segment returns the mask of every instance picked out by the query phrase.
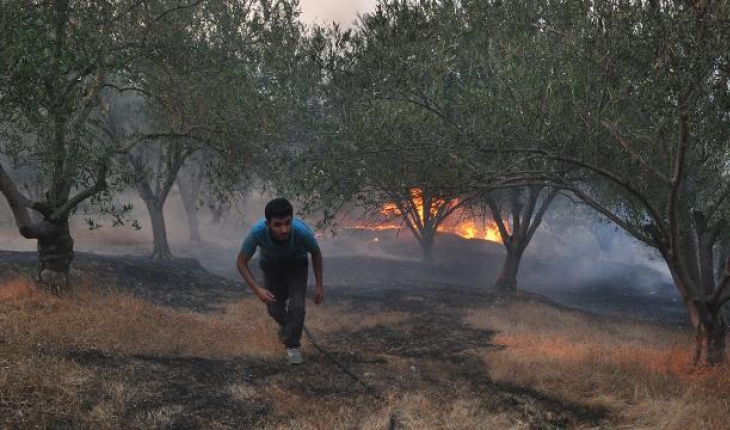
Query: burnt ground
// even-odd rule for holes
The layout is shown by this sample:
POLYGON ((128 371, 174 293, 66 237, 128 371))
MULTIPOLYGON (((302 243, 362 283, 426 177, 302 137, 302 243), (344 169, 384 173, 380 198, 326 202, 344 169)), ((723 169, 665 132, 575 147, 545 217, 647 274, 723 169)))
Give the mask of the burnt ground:
MULTIPOLYGON (((492 343, 494 332, 474 328, 462 321, 466 311, 476 306, 488 306, 492 299, 481 286, 497 272, 493 264, 475 268, 459 259, 434 265, 411 261, 371 257, 335 257, 327 259, 327 302, 346 306, 355 316, 397 311, 407 316, 398 323, 334 332, 316 339, 331 357, 310 348, 305 366, 289 367, 280 360, 249 359, 221 360, 174 356, 126 355, 94 350, 49 351, 93 370, 99 382, 85 393, 84 408, 92 409, 105 394, 101 384, 132 383, 141 387, 119 419, 128 428, 145 428, 144 418, 162 409, 172 411, 173 417, 166 429, 256 428, 273 423, 285 423, 292 418, 287 411, 277 409, 271 396, 276 389, 302 399, 315 398, 372 411, 383 407, 388 397, 410 392, 428 393, 441 398, 452 398, 466 392, 476 397, 484 408, 516 417, 534 429, 570 428, 579 425, 599 425, 609 418, 609 410, 573 403, 524 387, 493 381, 476 351, 502 348, 492 343), (361 385, 334 364, 331 356, 361 378, 361 385), (243 395, 221 388, 231 385, 249 387, 243 395)), ((195 258, 179 259, 162 263, 138 256, 103 256, 77 252, 74 268, 78 272, 157 304, 213 313, 222 305, 248 294, 240 282, 210 274, 195 258)), ((37 254, 0 251, 0 277, 14 272, 33 273, 37 254)), ((68 429, 80 427, 73 416, 60 417, 45 428, 68 429)), ((621 292, 622 285, 612 289, 618 294, 605 294, 605 286, 598 285, 595 289, 620 304, 630 302, 621 292)), ((397 410, 392 413, 390 428, 400 428, 397 410)))

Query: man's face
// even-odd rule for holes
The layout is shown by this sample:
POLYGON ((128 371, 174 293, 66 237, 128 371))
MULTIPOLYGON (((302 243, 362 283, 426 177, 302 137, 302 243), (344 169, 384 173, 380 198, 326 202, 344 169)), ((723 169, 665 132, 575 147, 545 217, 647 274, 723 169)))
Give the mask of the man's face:
POLYGON ((272 217, 270 221, 266 221, 266 223, 269 228, 273 238, 279 241, 284 241, 288 240, 291 232, 292 220, 292 216, 285 217, 272 217))

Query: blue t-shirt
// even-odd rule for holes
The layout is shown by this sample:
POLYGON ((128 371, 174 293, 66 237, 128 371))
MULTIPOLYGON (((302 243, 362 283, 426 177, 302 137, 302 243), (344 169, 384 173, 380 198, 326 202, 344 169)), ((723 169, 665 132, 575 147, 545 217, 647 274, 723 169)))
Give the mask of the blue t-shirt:
POLYGON ((313 253, 319 249, 315 236, 311 229, 301 220, 297 218, 292 218, 292 224, 291 233, 286 243, 280 243, 274 240, 271 236, 263 218, 254 225, 243 243, 240 251, 249 259, 255 254, 257 248, 261 248, 260 259, 263 262, 279 262, 288 261, 307 260, 307 253, 313 253))

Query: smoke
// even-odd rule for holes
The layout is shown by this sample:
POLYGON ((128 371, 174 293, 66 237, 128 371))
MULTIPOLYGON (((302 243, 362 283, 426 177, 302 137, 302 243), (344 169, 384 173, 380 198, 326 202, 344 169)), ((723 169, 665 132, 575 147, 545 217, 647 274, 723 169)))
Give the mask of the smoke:
POLYGON ((622 316, 670 324, 685 324, 687 320, 685 309, 666 265, 657 252, 610 224, 595 220, 587 220, 570 225, 570 229, 559 231, 549 228, 539 230, 526 252, 518 281, 522 288, 547 296, 561 303, 598 313, 622 316))
MULTIPOLYGON (((611 224, 592 219, 581 222, 575 222, 567 229, 556 230, 549 227, 539 229, 527 250, 525 258, 546 264, 549 260, 559 269, 556 276, 569 277, 577 281, 632 278, 627 273, 642 272, 646 274, 632 286, 648 294, 656 294, 657 284, 672 282, 666 265, 657 252, 645 245, 611 224)), ((557 288, 567 283, 563 281, 554 283, 557 288)))
MULTIPOLYGON (((567 220, 555 217, 546 221, 538 230, 524 255, 518 278, 519 288, 541 294, 563 303, 597 312, 624 314, 659 321, 685 322, 683 307, 664 262, 655 252, 608 223, 589 217, 567 220)), ((422 262, 422 249, 407 228, 383 230, 351 229, 340 226, 333 235, 332 230, 316 231, 325 259, 325 282, 329 285, 373 283, 386 287, 406 283, 411 289, 423 285, 459 285, 487 292, 494 282, 504 261, 505 251, 503 245, 482 240, 466 239, 450 234, 438 234, 433 251, 435 262, 427 264, 422 262)), ((198 212, 202 242, 191 242, 184 208, 178 189, 174 187, 164 208, 170 246, 175 257, 198 259, 210 272, 241 283, 235 267, 235 259, 250 226, 262 217, 265 204, 272 196, 262 192, 252 192, 244 202, 235 202, 220 223, 212 223, 212 213, 204 206, 198 212)), ((109 219, 98 219, 105 226, 97 230, 89 230, 84 220, 87 215, 80 213, 71 221, 76 251, 113 255, 151 255, 153 247, 151 226, 145 205, 134 191, 116 196, 119 204, 131 202, 135 207, 129 217, 139 220, 139 231, 129 226, 111 227, 109 219)), ((11 214, 4 199, 0 199, 0 241, 2 249, 34 251, 35 241, 23 239, 14 227, 11 214)), ((312 226, 319 220, 314 216, 305 220, 312 226)))

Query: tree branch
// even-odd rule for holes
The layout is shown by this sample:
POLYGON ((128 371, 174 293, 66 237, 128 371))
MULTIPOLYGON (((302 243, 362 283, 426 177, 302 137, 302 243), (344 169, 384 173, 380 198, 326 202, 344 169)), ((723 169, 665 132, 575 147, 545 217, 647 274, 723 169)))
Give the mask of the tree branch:
MULTIPOLYGON (((669 257, 680 272, 683 282, 687 284, 687 287, 696 290, 697 286, 693 283, 690 285, 692 278, 681 256, 682 249, 680 241, 680 233, 681 227, 679 223, 679 200, 680 188, 683 182, 684 168, 686 153, 688 149, 688 134, 687 119, 684 113, 680 111, 679 116, 679 125, 677 147, 674 170, 671 181, 671 185, 667 204, 668 224, 669 257)), ((681 100, 680 105, 679 109, 683 109, 681 100)), ((697 296, 697 291, 692 292, 697 296)))
POLYGON ((23 195, 17 188, 14 181, 6 172, 0 162, 0 190, 4 195, 10 207, 20 234, 29 239, 32 222, 28 209, 32 206, 32 202, 23 195))
POLYGON ((544 215, 554 199, 556 198, 560 191, 556 188, 552 188, 548 193, 546 197, 542 202, 540 207, 538 211, 530 224, 530 227, 526 235, 525 240, 526 243, 529 243, 536 231, 538 229, 542 222, 544 215))
POLYGON ((54 211, 49 218, 52 221, 58 220, 69 215, 70 211, 83 201, 107 189, 108 185, 106 181, 106 177, 108 173, 108 165, 106 160, 101 163, 101 164, 97 173, 97 178, 94 186, 86 189, 80 192, 71 198, 60 207, 55 210, 54 211))
MULTIPOLYGON (((607 179, 622 188, 631 196, 637 199, 646 209, 662 233, 666 234, 667 228, 663 219, 659 211, 637 190, 628 182, 605 169, 593 165, 580 159, 551 153, 545 150, 530 148, 503 149, 499 152, 533 154, 540 154, 546 159, 564 162, 584 168, 607 179)), ((485 148, 481 151, 488 153, 493 153, 498 151, 485 148)))
POLYGON ((638 154, 633 151, 628 140, 619 133, 614 123, 613 123, 607 119, 600 120, 601 125, 609 131, 614 137, 623 150, 631 156, 631 158, 639 162, 644 168, 653 173, 666 184, 670 185, 670 180, 663 173, 658 170, 651 164, 638 154))
POLYGON ((653 237, 649 237, 644 234, 596 201, 584 192, 574 186, 559 180, 554 179, 549 179, 543 176, 539 178, 518 178, 513 181, 504 181, 498 186, 502 188, 517 187, 522 187, 532 185, 538 185, 547 186, 571 192, 582 201, 612 221, 620 227, 640 241, 658 249, 663 251, 659 243, 656 243, 653 237))
POLYGON ((512 241, 512 237, 507 230, 500 212, 499 207, 496 201, 489 193, 485 193, 484 197, 492 213, 492 217, 497 225, 501 235, 502 241, 505 247, 509 247, 512 241))

